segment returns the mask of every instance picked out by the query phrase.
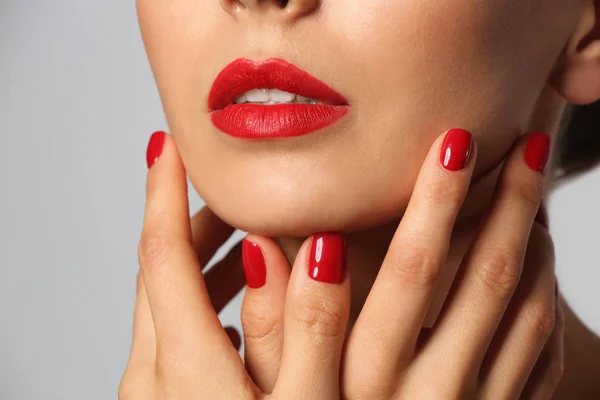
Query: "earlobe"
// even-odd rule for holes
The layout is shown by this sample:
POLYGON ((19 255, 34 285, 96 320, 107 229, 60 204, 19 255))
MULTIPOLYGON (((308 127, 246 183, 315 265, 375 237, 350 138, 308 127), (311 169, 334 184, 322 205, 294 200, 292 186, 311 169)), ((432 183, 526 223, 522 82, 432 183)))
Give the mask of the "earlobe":
POLYGON ((568 101, 573 104, 580 105, 588 104, 600 99, 600 0, 588 0, 582 12, 580 21, 566 49, 561 63, 553 74, 549 83, 568 101))

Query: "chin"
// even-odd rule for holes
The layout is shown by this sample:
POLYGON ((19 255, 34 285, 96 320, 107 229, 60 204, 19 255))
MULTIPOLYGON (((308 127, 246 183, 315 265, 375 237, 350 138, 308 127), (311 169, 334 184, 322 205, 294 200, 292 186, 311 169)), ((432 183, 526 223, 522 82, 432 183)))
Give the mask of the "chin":
POLYGON ((305 237, 322 232, 334 232, 349 233, 367 229, 382 225, 395 219, 402 215, 407 205, 410 193, 383 196, 367 191, 356 191, 356 187, 347 186, 345 191, 312 191, 306 184, 294 191, 294 186, 287 183, 278 191, 259 191, 248 188, 232 193, 224 187, 216 188, 212 186, 209 191, 198 191, 208 207, 223 220, 234 228, 247 232, 270 237, 305 237))

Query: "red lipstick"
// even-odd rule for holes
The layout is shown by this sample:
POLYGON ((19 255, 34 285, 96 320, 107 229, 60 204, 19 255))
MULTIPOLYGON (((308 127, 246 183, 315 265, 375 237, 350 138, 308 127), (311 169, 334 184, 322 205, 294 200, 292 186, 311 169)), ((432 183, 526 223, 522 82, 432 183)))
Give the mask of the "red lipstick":
POLYGON ((278 58, 270 58, 260 62, 244 58, 236 60, 226 66, 217 76, 210 90, 208 102, 212 122, 219 130, 236 138, 251 139, 267 139, 299 136, 316 131, 332 124, 347 114, 349 110, 348 102, 342 95, 315 77, 286 61, 278 58), (277 89, 319 101, 324 104, 305 104, 287 103, 268 105, 253 103, 234 104, 236 98, 249 90, 262 89, 277 89))

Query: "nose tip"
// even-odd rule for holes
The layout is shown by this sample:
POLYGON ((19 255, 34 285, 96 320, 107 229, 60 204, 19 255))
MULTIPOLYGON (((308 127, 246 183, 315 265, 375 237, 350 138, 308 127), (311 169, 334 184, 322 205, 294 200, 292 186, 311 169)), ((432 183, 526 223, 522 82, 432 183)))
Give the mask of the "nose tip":
POLYGON ((282 20, 292 21, 302 16, 312 13, 318 7, 320 0, 220 0, 222 8, 231 15, 235 13, 248 12, 254 14, 264 13, 268 11, 274 12, 282 20))

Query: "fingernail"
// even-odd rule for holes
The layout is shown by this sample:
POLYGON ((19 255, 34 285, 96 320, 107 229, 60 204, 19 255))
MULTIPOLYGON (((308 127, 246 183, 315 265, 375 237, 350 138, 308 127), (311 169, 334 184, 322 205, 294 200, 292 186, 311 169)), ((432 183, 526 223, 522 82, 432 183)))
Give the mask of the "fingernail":
POLYGON ((152 134, 147 147, 146 156, 147 164, 149 170, 159 157, 162 151, 164 143, 166 133, 162 131, 157 131, 152 134))
POLYGON ((524 159, 527 165, 533 170, 543 174, 544 169, 548 160, 550 148, 550 138, 546 133, 538 132, 530 135, 524 153, 524 159))
POLYGON ((314 236, 309 255, 309 265, 308 271, 311 278, 317 281, 337 284, 342 282, 344 278, 346 266, 346 246, 345 239, 342 235, 333 233, 322 233, 314 236))
POLYGON ((248 288, 249 287, 255 289, 259 288, 265 285, 266 281, 266 265, 264 256, 260 247, 257 243, 252 242, 245 238, 242 243, 242 254, 243 264, 248 288))
POLYGON ((441 147, 440 162, 445 169, 452 171, 457 171, 463 169, 467 164, 471 153, 472 145, 472 134, 466 130, 454 128, 448 131, 444 139, 441 147))
POLYGON ((547 209, 545 205, 545 202, 542 200, 539 207, 538 211, 535 217, 535 220, 547 229, 549 229, 549 225, 548 218, 547 209))

